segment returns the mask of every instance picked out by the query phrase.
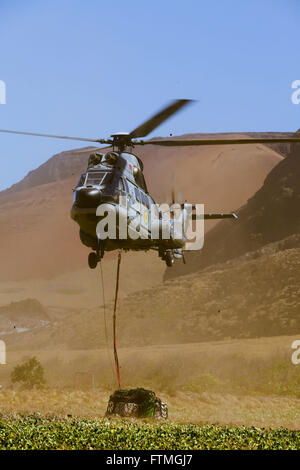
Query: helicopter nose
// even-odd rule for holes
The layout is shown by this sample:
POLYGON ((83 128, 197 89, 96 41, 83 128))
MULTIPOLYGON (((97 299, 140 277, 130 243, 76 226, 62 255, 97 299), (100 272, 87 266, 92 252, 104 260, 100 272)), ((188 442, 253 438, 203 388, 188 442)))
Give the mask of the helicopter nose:
POLYGON ((74 193, 74 202, 77 207, 82 208, 95 208, 100 204, 101 200, 101 194, 99 190, 95 188, 80 188, 82 189, 75 190, 74 193))

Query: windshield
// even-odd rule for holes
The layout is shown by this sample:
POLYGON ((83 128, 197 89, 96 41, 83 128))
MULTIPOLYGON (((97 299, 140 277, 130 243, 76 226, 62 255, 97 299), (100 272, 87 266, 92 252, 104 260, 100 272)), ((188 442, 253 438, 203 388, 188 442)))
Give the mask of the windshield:
POLYGON ((77 186, 77 187, 85 185, 84 184, 86 175, 85 173, 81 175, 78 181, 77 186))
POLYGON ((111 181, 111 173, 109 173, 101 171, 92 171, 94 172, 90 172, 87 174, 86 185, 98 185, 100 186, 106 184, 106 185, 110 183, 111 181))

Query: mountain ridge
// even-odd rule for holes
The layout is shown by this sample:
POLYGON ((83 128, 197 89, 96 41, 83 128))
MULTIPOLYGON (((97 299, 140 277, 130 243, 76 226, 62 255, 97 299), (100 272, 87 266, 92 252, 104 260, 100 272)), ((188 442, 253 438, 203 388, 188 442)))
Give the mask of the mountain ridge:
MULTIPOLYGON (((72 190, 82 171, 85 171, 89 153, 83 154, 72 150, 55 155, 20 182, 9 189, 0 193, 0 255, 2 262, 0 266, 0 281, 15 281, 24 279, 47 278, 86 267, 88 251, 79 240, 79 226, 69 217, 72 204, 72 190)), ((184 199, 194 203, 204 203, 208 212, 227 212, 241 206, 260 188, 267 174, 283 157, 265 145, 243 145, 241 150, 238 145, 173 148, 149 146, 139 148, 138 153, 144 164, 144 172, 150 194, 159 203, 170 201, 174 172, 176 177, 175 191, 182 193, 184 199)), ((152 276, 152 272, 149 268, 154 258, 148 254, 145 258, 145 277, 152 276)), ((215 221, 206 224, 207 230, 213 227, 215 221)), ((153 273, 153 282, 157 280, 157 269, 153 273)), ((160 260, 162 274, 166 266, 160 260)), ((134 256, 130 261, 134 266, 134 256)))
POLYGON ((198 252, 186 254, 187 264, 183 266, 176 265, 174 269, 165 272, 165 279, 169 279, 196 271, 219 262, 224 262, 248 251, 253 251, 267 244, 300 232, 300 187, 299 183, 300 175, 300 145, 293 144, 290 154, 276 165, 266 177, 263 186, 241 207, 236 211, 239 217, 238 223, 234 225, 227 221, 222 221, 214 227, 206 237, 203 249, 198 252))
MULTIPOLYGON (((89 149, 94 149, 94 146, 88 146, 83 148, 64 151, 58 153, 52 156, 45 162, 35 169, 31 171, 20 180, 8 188, 0 191, 0 197, 9 193, 19 191, 51 182, 67 179, 77 173, 80 173, 85 170, 88 161, 89 149), (83 153, 86 149, 87 154, 78 154, 78 151, 83 153)), ((201 133, 185 134, 178 136, 172 136, 172 139, 191 138, 199 139, 203 138, 214 138, 230 136, 234 133, 201 133)), ((295 133, 267 132, 254 132, 244 133, 240 132, 233 134, 242 136, 247 135, 251 137, 280 137, 287 136, 292 137, 295 133)), ((282 143, 284 144, 265 144, 270 148, 274 150, 285 157, 290 151, 290 144, 282 143)), ((99 151, 107 151, 110 147, 103 148, 99 147, 99 151)))

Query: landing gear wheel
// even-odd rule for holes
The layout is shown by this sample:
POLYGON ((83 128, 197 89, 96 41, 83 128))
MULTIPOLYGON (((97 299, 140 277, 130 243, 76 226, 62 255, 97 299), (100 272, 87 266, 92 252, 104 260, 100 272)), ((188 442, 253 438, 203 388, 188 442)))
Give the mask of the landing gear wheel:
POLYGON ((88 260, 88 264, 91 269, 95 269, 97 265, 98 261, 98 257, 96 253, 95 252, 91 252, 90 254, 89 252, 88 260))
POLYGON ((165 250, 161 247, 159 247, 158 252, 159 257, 164 261, 165 261, 165 254, 166 254, 165 250))
POLYGON ((165 254, 164 258, 167 266, 170 267, 172 267, 174 263, 175 260, 174 259, 173 253, 171 251, 167 251, 165 254))

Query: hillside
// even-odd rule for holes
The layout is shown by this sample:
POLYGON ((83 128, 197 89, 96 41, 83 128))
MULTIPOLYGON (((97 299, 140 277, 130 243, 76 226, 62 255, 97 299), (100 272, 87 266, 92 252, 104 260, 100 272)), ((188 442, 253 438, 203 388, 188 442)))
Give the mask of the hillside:
MULTIPOLYGON (((234 146, 219 148, 186 148, 184 155, 181 149, 141 149, 150 193, 165 201, 163 193, 173 179, 169 170, 174 163, 176 170, 176 188, 190 201, 206 201, 207 210, 230 210, 244 204, 239 213, 239 220, 220 223, 207 234, 204 251, 188 256, 187 275, 162 283, 162 278, 165 267, 154 253, 124 253, 122 262, 118 329, 120 346, 135 345, 197 342, 233 338, 246 338, 297 333, 300 329, 297 313, 299 309, 300 295, 298 287, 300 255, 298 198, 299 200, 299 160, 297 151, 284 158, 265 146, 246 146, 241 150, 234 146), (199 273, 199 260, 207 259, 200 266, 211 266, 199 273)), ((26 184, 27 190, 17 185, 4 193, 0 199, 1 246, 0 287, 0 305, 7 306, 10 302, 34 298, 47 308, 48 321, 22 332, 23 325, 17 321, 16 330, 2 336, 10 348, 19 350, 36 349, 90 349, 105 345, 105 332, 103 328, 102 292, 99 268, 96 272, 86 269, 86 249, 79 243, 77 227, 69 217, 71 189, 78 175, 70 176, 71 154, 54 157, 54 162, 59 162, 59 171, 54 171, 55 164, 50 161, 53 181, 44 181, 48 171, 37 169, 26 184)), ((116 270, 114 255, 105 255, 103 266, 109 328, 116 270)), ((77 161, 85 164, 87 156, 81 154, 77 161)), ((178 276, 178 264, 171 270, 178 276)))
MULTIPOLYGON (((87 153, 79 153, 75 150, 67 151, 55 155, 50 158, 38 168, 31 171, 20 181, 14 184, 9 188, 0 192, 0 197, 6 196, 10 194, 29 189, 34 187, 68 179, 73 176, 76 176, 85 170, 87 162, 87 153)), ((80 152, 87 150, 87 152, 89 147, 80 149, 80 152)))
MULTIPOLYGON (((292 236, 279 243, 269 244, 263 248, 226 263, 216 265, 201 272, 174 279, 154 288, 130 294, 120 299, 118 310, 118 345, 123 346, 133 346, 222 340, 226 339, 298 334, 300 330, 299 310, 300 306, 299 272, 300 258, 300 236, 292 236)), ((68 311, 63 310, 54 322, 44 327, 22 333, 3 337, 11 349, 93 349, 105 344, 105 332, 103 320, 103 309, 99 308, 74 309, 68 311)), ((105 306, 109 335, 111 336, 112 303, 105 306)), ((120 287, 122 292, 122 274, 120 287)), ((51 317, 51 309, 47 309, 51 317)))
POLYGON ((7 334, 17 334, 23 331, 29 330, 32 328, 41 327, 49 324, 50 319, 47 314, 47 310, 40 302, 35 299, 26 299, 22 301, 12 302, 8 305, 0 307, 0 336, 3 336, 7 334))
MULTIPOLYGON (((5 282, 33 279, 45 279, 86 267, 88 250, 79 242, 78 227, 70 218, 70 208, 72 204, 72 190, 81 171, 85 170, 88 154, 67 151, 55 156, 28 175, 20 182, 0 194, 0 257, 2 262, 0 266, 0 281, 5 282)), ((150 146, 139 149, 138 153, 144 161, 146 178, 150 192, 159 203, 170 200, 173 173, 176 181, 176 192, 181 194, 183 199, 204 203, 208 211, 229 211, 244 204, 261 186, 267 174, 283 157, 266 146, 260 145, 246 145, 242 149, 235 146, 217 147, 156 148, 150 146)), ((145 267, 143 275, 147 280, 147 285, 161 281, 165 266, 157 260, 155 255, 148 254, 144 259, 145 267), (154 273, 148 267, 154 263, 157 268, 154 273)), ((139 261, 135 262, 133 257, 131 271, 139 261)), ((207 229, 213 226, 215 222, 209 222, 207 229)))
MULTIPOLYGON (((0 197, 9 194, 45 184, 70 178, 71 176, 78 175, 85 170, 90 149, 94 149, 93 145, 77 150, 65 151, 55 155, 49 159, 38 168, 29 172, 21 181, 14 184, 9 188, 0 192, 0 197)), ((257 132, 247 133, 248 136, 260 138, 293 136, 295 133, 264 132, 262 133, 257 132)), ((190 134, 177 137, 174 136, 173 139, 180 138, 224 138, 229 137, 233 134, 225 133, 217 134, 190 134)), ((268 147, 274 150, 284 157, 290 153, 291 144, 268 144, 268 147)), ((143 158, 149 159, 149 155, 154 155, 160 151, 164 152, 168 149, 161 149, 155 148, 147 149, 139 148, 139 152, 143 158)), ((186 149, 179 149, 184 156, 186 149)))
POLYGON ((200 252, 186 253, 187 265, 177 264, 174 269, 166 271, 165 276, 168 279, 200 270, 217 262, 223 262, 270 243, 300 232, 300 212, 299 208, 300 196, 300 187, 299 183, 300 173, 300 146, 294 145, 288 157, 279 162, 277 166, 270 171, 265 180, 263 185, 249 201, 237 211, 239 218, 236 224, 229 221, 221 221, 205 238, 204 247, 200 252))

